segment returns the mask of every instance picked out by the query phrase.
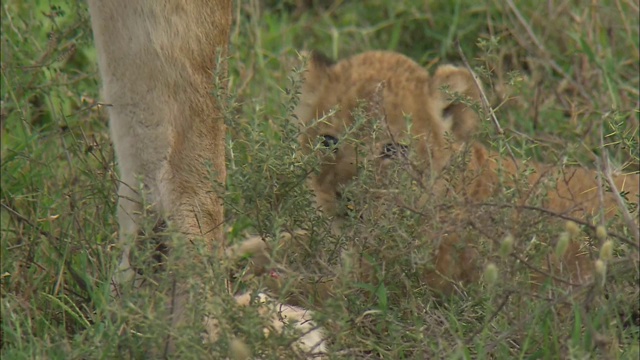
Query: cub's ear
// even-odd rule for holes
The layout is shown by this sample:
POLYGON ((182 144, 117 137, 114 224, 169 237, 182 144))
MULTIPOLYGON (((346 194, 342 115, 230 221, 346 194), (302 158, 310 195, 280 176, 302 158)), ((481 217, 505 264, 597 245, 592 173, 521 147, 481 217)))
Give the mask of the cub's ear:
POLYGON ((330 73, 334 63, 331 59, 319 52, 315 51, 309 52, 305 51, 300 53, 301 57, 307 62, 306 70, 303 75, 304 80, 301 89, 299 103, 294 111, 295 117, 300 125, 306 125, 316 117, 318 102, 324 92, 330 77, 330 73))
POLYGON ((458 93, 472 102, 480 102, 480 94, 473 77, 474 75, 465 68, 458 67, 451 65, 443 65, 438 67, 429 84, 432 103, 438 108, 437 111, 441 114, 442 119, 449 131, 451 131, 457 140, 465 141, 474 135, 479 124, 479 118, 475 111, 468 106, 471 104, 465 104, 452 98, 453 93, 458 93), (444 86, 448 87, 448 93, 442 90, 444 86))
POLYGON ((335 61, 322 53, 318 51, 314 50, 313 49, 310 53, 310 61, 311 65, 317 68, 328 68, 334 65, 335 61))
POLYGON ((307 51, 301 52, 301 56, 307 61, 307 66, 304 78, 304 87, 303 92, 313 92, 313 89, 321 86, 326 78, 329 70, 335 63, 334 61, 319 51, 313 50, 311 51, 307 51))

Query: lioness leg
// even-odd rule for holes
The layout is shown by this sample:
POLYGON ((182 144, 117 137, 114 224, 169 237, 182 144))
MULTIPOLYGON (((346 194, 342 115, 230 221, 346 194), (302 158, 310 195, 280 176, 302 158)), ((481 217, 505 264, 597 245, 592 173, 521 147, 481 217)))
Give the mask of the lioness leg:
POLYGON ((157 212, 170 218, 178 229, 188 235, 212 239, 220 232, 215 228, 222 220, 222 209, 212 190, 210 169, 214 171, 220 181, 224 179, 224 125, 212 91, 214 86, 214 73, 224 73, 223 69, 216 70, 217 56, 225 56, 231 17, 231 1, 119 1, 90 1, 90 9, 103 86, 103 96, 109 110, 111 130, 123 182, 119 192, 121 196, 118 219, 121 227, 120 237, 123 241, 136 232, 136 217, 141 209, 137 178, 141 180, 149 193, 149 202, 154 204, 157 212))
MULTIPOLYGON (((231 0, 114 0, 108 1, 90 0, 89 5, 102 84, 103 98, 109 113, 111 133, 122 181, 119 190, 118 218, 120 229, 119 237, 125 252, 116 281, 129 281, 134 274, 129 265, 129 249, 140 228, 139 222, 143 196, 154 212, 167 220, 171 226, 187 236, 180 243, 171 245, 182 247, 197 238, 203 238, 210 247, 221 232, 219 225, 222 221, 222 206, 213 190, 212 180, 223 182, 225 176, 224 159, 224 123, 214 94, 215 74, 225 74, 226 68, 218 66, 218 59, 226 56, 231 20, 231 0)), ((178 288, 173 297, 172 304, 184 304, 185 289, 178 288)), ((174 305, 172 312, 181 312, 174 305)), ((174 315, 174 324, 181 317, 174 315)))

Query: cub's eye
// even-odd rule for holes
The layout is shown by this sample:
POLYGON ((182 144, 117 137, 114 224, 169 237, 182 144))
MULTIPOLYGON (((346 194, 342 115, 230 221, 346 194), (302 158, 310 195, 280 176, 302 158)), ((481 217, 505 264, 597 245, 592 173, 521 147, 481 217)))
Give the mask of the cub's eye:
POLYGON ((329 135, 323 135, 321 136, 322 142, 322 146, 326 147, 324 148, 332 149, 333 152, 336 152, 337 150, 338 139, 333 136, 329 135))
POLYGON ((390 143, 386 143, 388 144, 385 144, 382 150, 381 157, 387 159, 395 158, 399 156, 399 155, 406 156, 408 153, 408 146, 406 145, 390 143))
POLYGON ((442 114, 443 118, 447 119, 453 115, 453 111, 455 110, 455 105, 457 105, 453 103, 451 104, 450 104, 446 107, 443 109, 442 114))

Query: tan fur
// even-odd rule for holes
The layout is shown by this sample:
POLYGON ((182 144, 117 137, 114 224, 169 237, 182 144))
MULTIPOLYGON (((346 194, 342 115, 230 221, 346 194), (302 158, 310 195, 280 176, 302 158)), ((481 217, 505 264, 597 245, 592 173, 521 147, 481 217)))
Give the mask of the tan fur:
MULTIPOLYGON (((468 165, 457 183, 434 182, 434 194, 444 195, 453 188, 456 194, 472 202, 479 202, 495 194, 501 185, 498 174, 504 172, 507 185, 518 172, 512 162, 486 150, 481 144, 471 141, 480 120, 475 112, 463 104, 450 102, 450 96, 439 89, 444 85, 474 101, 479 101, 479 91, 473 80, 473 75, 465 69, 447 65, 440 66, 432 76, 417 64, 405 56, 389 52, 368 52, 334 63, 316 54, 311 56, 299 106, 295 113, 304 130, 299 139, 306 154, 317 153, 321 160, 320 168, 309 179, 318 207, 338 222, 342 213, 340 198, 343 187, 357 177, 361 168, 367 166, 373 169, 378 183, 384 188, 387 168, 392 159, 383 156, 385 144, 412 144, 411 162, 419 169, 435 176, 441 172, 453 155, 468 150, 468 165), (332 150, 318 148, 326 135, 340 140, 332 150), (367 115, 366 123, 349 132, 355 122, 359 109, 367 115), (383 129, 374 134, 375 123, 383 129), (411 117, 409 128, 405 117, 411 117)), ((543 207, 551 211, 583 218, 597 213, 601 206, 598 195, 598 185, 595 171, 581 168, 561 168, 534 163, 535 173, 527 179, 532 186, 556 178, 543 207)), ((440 238, 433 271, 427 272, 424 277, 428 286, 445 293, 451 291, 451 283, 476 281, 478 277, 474 248, 467 247, 468 241, 453 226, 450 232, 440 238)), ((580 250, 580 244, 573 243, 563 260, 579 282, 587 279, 591 273, 590 263, 580 250)), ((639 175, 616 176, 617 190, 630 191, 628 198, 637 203, 639 175)), ((604 211, 608 218, 616 212, 614 197, 609 193, 604 195, 604 211)), ((525 205, 532 194, 524 194, 520 202, 525 205)), ((465 213, 463 209, 453 212, 463 219, 465 213)))
MULTIPOLYGON (((223 215, 221 202, 214 190, 213 179, 223 184, 225 179, 224 144, 225 128, 220 109, 213 94, 217 76, 222 84, 226 73, 225 61, 232 16, 231 0, 174 0, 166 1, 90 0, 89 5, 102 83, 103 98, 109 113, 111 133, 121 178, 118 206, 119 240, 123 250, 122 260, 114 277, 114 294, 119 294, 119 288, 132 283, 136 274, 130 263, 130 253, 136 237, 140 231, 144 204, 149 204, 159 221, 166 220, 184 236, 178 247, 201 238, 213 250, 215 240, 221 240, 223 215)), ((278 304, 260 294, 260 311, 270 318, 275 331, 282 332, 286 323, 294 322, 304 336, 294 344, 301 352, 323 353, 322 329, 317 329, 304 309, 278 304)), ((185 286, 178 283, 172 300, 173 327, 181 323, 187 298, 185 286)), ((225 253, 232 260, 246 252, 266 254, 264 242, 255 238, 225 253)), ((245 358, 245 347, 236 338, 234 358, 245 358)), ((215 340, 215 321, 205 317, 210 340, 215 340)), ((241 306, 249 306, 249 294, 235 297, 241 306)), ((164 351, 165 355, 174 351, 171 337, 164 351)), ((199 261, 190 256, 188 261, 199 261)))
POLYGON ((203 238, 211 247, 215 238, 219 237, 222 218, 221 202, 213 191, 212 178, 224 183, 225 174, 224 153, 224 124, 217 104, 213 95, 214 73, 225 74, 226 68, 216 68, 217 57, 226 55, 232 15, 230 1, 125 1, 96 1, 89 2, 102 83, 103 97, 109 113, 111 134, 120 172, 118 212, 119 234, 124 253, 116 283, 130 281, 135 274, 129 265, 129 253, 133 240, 140 228, 144 191, 145 200, 158 216, 168 219, 174 227, 190 239, 203 238), (208 165, 215 173, 215 177, 209 176, 208 165))

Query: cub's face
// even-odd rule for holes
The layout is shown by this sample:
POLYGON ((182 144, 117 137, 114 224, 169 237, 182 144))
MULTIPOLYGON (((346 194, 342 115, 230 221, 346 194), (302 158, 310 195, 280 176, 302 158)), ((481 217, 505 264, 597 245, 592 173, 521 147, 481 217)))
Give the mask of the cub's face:
POLYGON ((402 55, 389 52, 367 52, 334 64, 329 60, 315 53, 311 56, 305 78, 300 101, 295 113, 303 130, 299 139, 304 152, 317 154, 320 158, 320 168, 308 178, 318 205, 328 215, 339 215, 343 213, 342 193, 345 186, 358 176, 363 167, 369 167, 379 188, 385 188, 389 169, 400 161, 409 164, 414 168, 440 171, 454 151, 474 133, 479 119, 474 111, 459 103, 452 103, 450 94, 457 92, 474 100, 478 99, 478 93, 471 74, 465 69, 446 65, 439 67, 433 76, 410 59, 402 55), (448 85, 449 95, 439 89, 448 85))

